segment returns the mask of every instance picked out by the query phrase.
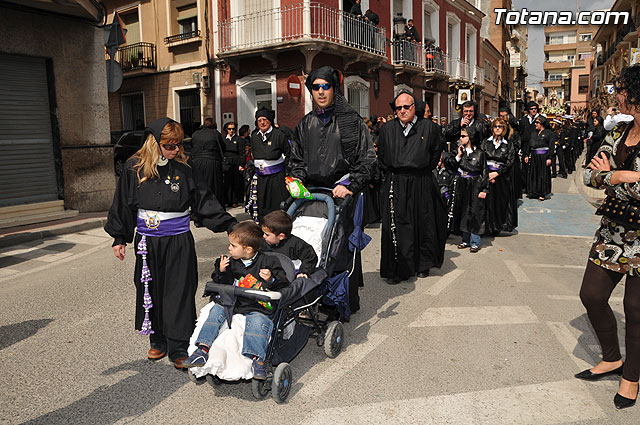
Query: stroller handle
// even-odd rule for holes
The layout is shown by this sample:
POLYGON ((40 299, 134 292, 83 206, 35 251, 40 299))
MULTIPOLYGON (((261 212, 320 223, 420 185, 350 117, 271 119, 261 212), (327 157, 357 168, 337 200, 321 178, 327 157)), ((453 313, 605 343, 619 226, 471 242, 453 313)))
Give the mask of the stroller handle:
POLYGON ((208 293, 213 292, 230 294, 259 301, 277 301, 281 299, 281 293, 274 291, 265 291, 248 288, 239 287, 226 284, 221 284, 210 281, 206 285, 206 292, 208 293))

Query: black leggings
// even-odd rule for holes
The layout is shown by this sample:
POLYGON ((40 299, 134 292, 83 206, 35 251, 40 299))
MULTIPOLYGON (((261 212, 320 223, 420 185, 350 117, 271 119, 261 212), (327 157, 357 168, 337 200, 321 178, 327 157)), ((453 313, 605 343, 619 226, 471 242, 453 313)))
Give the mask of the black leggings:
MULTIPOLYGON (((604 361, 609 362, 619 361, 622 357, 620 351, 617 330, 616 318, 608 303, 609 298, 615 287, 622 278, 624 274, 605 269, 588 260, 580 292, 580 298, 587 311, 588 316, 601 346, 604 361)), ((630 382, 638 382, 640 369, 640 277, 632 277, 627 275, 624 296, 624 307, 626 327, 625 332, 626 359, 624 365, 622 377, 630 382)))

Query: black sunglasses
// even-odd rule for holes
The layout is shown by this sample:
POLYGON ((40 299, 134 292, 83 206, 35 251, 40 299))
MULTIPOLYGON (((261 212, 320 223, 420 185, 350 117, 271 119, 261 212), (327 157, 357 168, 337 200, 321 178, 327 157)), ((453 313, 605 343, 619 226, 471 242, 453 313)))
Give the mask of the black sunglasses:
POLYGON ((410 108, 415 104, 412 104, 408 105, 403 105, 395 106, 395 111, 399 111, 403 109, 408 110, 412 109, 410 108))
POLYGON ((162 144, 162 146, 165 150, 170 151, 172 151, 178 149, 182 145, 180 144, 162 144))
POLYGON ((326 91, 332 88, 332 85, 329 83, 325 83, 321 84, 312 84, 312 89, 313 91, 317 91, 321 88, 326 91))

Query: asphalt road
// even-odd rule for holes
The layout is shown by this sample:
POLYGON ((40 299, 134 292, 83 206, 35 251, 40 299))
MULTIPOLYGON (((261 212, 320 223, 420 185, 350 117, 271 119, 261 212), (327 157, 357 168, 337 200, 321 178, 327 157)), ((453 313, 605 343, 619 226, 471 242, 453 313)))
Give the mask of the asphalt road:
MULTIPOLYGON (((616 412, 612 400, 617 388, 616 378, 587 384, 572 375, 598 362, 600 352, 577 294, 597 220, 571 180, 554 180, 554 197, 542 203, 526 200, 521 204, 519 234, 483 240, 484 248, 476 254, 456 249, 458 238, 449 239, 444 266, 429 277, 394 286, 386 285, 378 275, 380 229, 366 229, 374 239, 363 255, 365 286, 361 291, 362 308, 345 327, 346 348, 336 359, 329 359, 312 340, 292 363, 294 385, 287 404, 279 405, 272 400, 254 401, 248 381, 214 387, 206 383, 197 386, 165 359, 155 363, 146 360, 147 340, 133 330, 134 292, 132 281, 134 260, 130 251, 123 263, 113 257, 110 241, 100 229, 69 235, 0 251, 0 423, 67 424, 159 423, 408 424, 640 424, 638 407, 616 412)), ((195 228, 201 284, 207 280, 214 258, 226 250, 226 237, 195 228)), ((622 285, 614 291, 611 304, 622 324, 622 285)), ((207 301, 198 299, 199 308, 207 301)))

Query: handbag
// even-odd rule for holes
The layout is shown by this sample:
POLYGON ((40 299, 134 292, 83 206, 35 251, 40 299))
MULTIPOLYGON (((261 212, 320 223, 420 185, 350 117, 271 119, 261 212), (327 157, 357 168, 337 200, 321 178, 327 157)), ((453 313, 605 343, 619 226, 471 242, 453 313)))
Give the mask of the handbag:
MULTIPOLYGON (((596 211, 595 215, 601 215, 614 222, 632 230, 640 230, 640 201, 634 199, 628 200, 621 200, 613 196, 608 195, 596 211)), ((640 150, 637 146, 633 153, 629 155, 620 169, 625 170, 632 170, 634 162, 640 150)))

